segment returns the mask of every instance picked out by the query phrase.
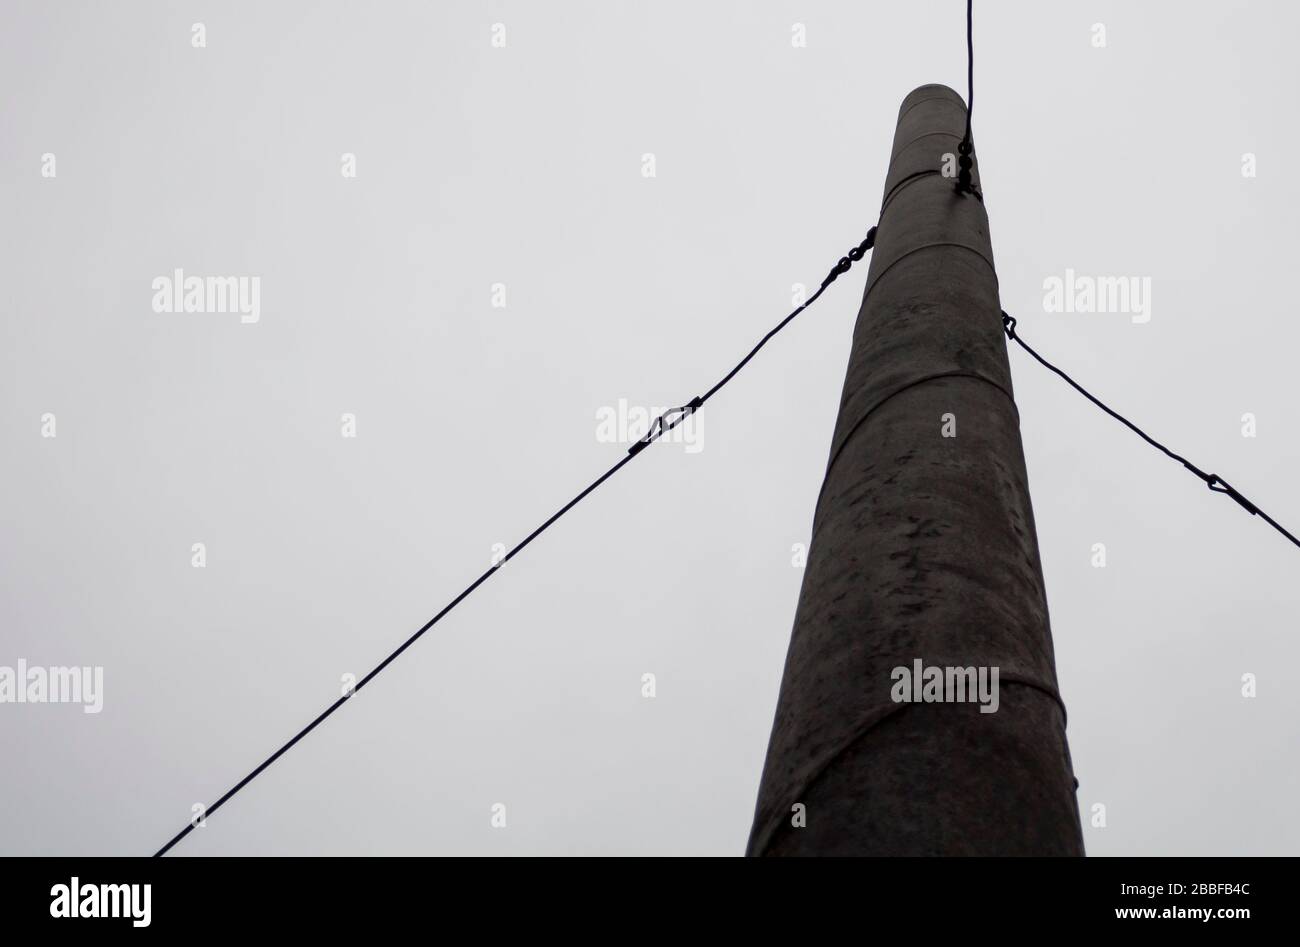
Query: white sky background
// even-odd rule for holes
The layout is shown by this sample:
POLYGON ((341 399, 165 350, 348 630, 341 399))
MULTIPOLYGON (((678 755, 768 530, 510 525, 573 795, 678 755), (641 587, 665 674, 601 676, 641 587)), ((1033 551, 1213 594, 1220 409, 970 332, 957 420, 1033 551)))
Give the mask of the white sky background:
MULTIPOLYGON (((941 81, 965 94, 964 3, 42 3, 5 0, 0 35, 0 387, 0 664, 103 665, 106 706, 0 705, 0 853, 149 854, 335 698, 342 673, 363 674, 488 565, 492 543, 517 541, 622 454, 594 437, 601 405, 677 405, 706 389, 790 308, 791 283, 814 285, 875 220, 898 106, 914 86, 941 81), (262 316, 153 313, 151 280, 178 267, 193 275, 260 275, 262 316), (358 438, 340 437, 340 413, 357 414, 358 438), (490 307, 491 283, 507 283, 508 308, 490 307), (190 568, 193 542, 207 543, 208 568, 190 568), (357 154, 357 179, 340 176, 341 153, 357 154), (40 437, 42 413, 57 414, 58 438, 40 437), (194 21, 207 24, 207 49, 189 45, 194 21), (507 24, 507 48, 489 45, 493 22, 507 24), (807 24, 808 48, 791 48, 793 23, 807 24), (44 152, 57 155, 57 179, 39 175, 44 152), (656 154, 657 178, 641 177, 644 152, 656 154)), ((570 514, 178 848, 177 854, 742 853, 747 835, 801 578, 790 547, 808 539, 865 274, 864 263, 776 340, 701 416, 703 451, 658 444, 570 514), (508 829, 489 826, 495 802, 508 805, 508 829), (658 697, 641 698, 642 673, 657 674, 658 697)), ((981 2, 976 7, 976 135, 1004 302, 1031 344, 1199 466, 1223 475, 1294 531, 1300 527, 1295 294, 1300 10, 1292 3, 981 2), (1065 272, 1152 278, 1152 317, 1043 313, 1043 280, 1065 272), (1258 154, 1258 178, 1242 178, 1242 153, 1258 154), (1258 437, 1241 437, 1243 413, 1257 415, 1258 437)), ((1299 848, 1300 550, 1149 448, 1017 351, 1011 354, 1088 850, 1092 854, 1294 854, 1299 848), (1258 698, 1240 695, 1244 672, 1258 674, 1258 698), (1108 567, 1090 566, 1094 542, 1107 544, 1108 567)))

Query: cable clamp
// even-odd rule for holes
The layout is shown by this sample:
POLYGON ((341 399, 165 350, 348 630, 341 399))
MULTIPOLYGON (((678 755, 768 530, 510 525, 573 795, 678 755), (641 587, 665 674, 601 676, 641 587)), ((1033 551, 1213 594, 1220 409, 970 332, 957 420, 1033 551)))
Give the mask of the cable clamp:
POLYGON ((1216 474, 1211 473, 1206 480, 1207 485, 1212 491, 1224 494, 1230 497, 1252 515, 1256 515, 1260 512, 1255 506, 1226 481, 1216 474))
POLYGON ((686 405, 669 409, 664 412, 652 422, 646 435, 631 445, 628 450, 628 454, 635 456, 669 430, 681 423, 691 414, 702 407, 703 402, 701 396, 695 396, 686 405))
POLYGON ((877 230, 877 226, 872 226, 869 230, 865 238, 858 246, 851 249, 846 256, 841 258, 820 285, 823 290, 838 278, 842 274, 849 271, 853 263, 862 259, 868 250, 874 247, 877 230))

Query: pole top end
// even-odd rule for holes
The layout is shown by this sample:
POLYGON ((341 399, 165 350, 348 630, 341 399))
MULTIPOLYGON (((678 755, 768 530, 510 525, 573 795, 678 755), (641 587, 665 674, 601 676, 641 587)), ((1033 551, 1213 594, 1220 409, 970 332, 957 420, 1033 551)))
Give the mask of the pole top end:
POLYGON ((960 94, 948 86, 941 84, 926 84, 916 88, 905 97, 900 107, 900 116, 918 102, 928 99, 944 99, 950 101, 964 111, 967 104, 960 94))

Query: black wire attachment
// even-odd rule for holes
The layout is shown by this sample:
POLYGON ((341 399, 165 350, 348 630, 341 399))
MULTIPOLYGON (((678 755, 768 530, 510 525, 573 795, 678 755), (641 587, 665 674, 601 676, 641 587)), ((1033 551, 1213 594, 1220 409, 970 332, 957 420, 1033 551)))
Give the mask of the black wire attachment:
POLYGON ((967 111, 963 137, 958 147, 958 157, 959 173, 955 188, 958 193, 974 195, 982 204, 983 196, 974 185, 972 176, 973 160, 972 118, 974 101, 973 82, 973 0, 967 0, 967 31, 968 77, 967 111))
POLYGON ((849 271, 853 263, 862 260, 866 252, 874 247, 878 227, 872 226, 863 241, 857 246, 848 251, 848 255, 840 259, 820 285, 822 291, 841 275, 849 271))
POLYGON ((1216 474, 1209 474, 1206 483, 1210 490, 1228 495, 1248 512, 1252 515, 1258 515, 1261 511, 1227 482, 1216 474))
POLYGON ((979 196, 973 185, 972 174, 973 160, 971 156, 973 149, 970 140, 964 140, 958 144, 958 156, 959 173, 956 188, 959 193, 970 193, 979 196))
POLYGON ((631 445, 628 450, 628 454, 634 456, 644 449, 660 437, 684 421, 689 415, 702 406, 703 402, 701 396, 696 396, 685 405, 667 410, 653 421, 646 435, 631 445))
POLYGON ((646 434, 630 446, 627 452, 629 456, 635 456, 666 433, 685 421, 688 416, 697 410, 722 387, 782 328, 800 312, 815 301, 839 276, 849 271, 854 263, 860 261, 874 247, 878 226, 872 226, 862 241, 835 264, 816 292, 765 336, 740 363, 712 388, 702 396, 697 396, 683 406, 666 410, 652 422, 646 434))
MULTIPOLYGON (((356 683, 349 694, 340 697, 206 809, 206 815, 211 816, 253 780, 333 714, 463 601, 538 537, 635 458, 646 447, 700 408, 742 370, 771 339, 820 297, 828 284, 862 258, 874 243, 876 228, 872 227, 863 241, 838 262, 823 285, 763 336, 747 355, 702 395, 697 396, 685 405, 665 411, 653 424, 645 436, 630 447, 626 454, 506 553, 503 559, 491 566, 356 683)), ((155 853, 155 857, 165 855, 196 827, 191 821, 155 853)))
POLYGON ((1132 422, 1099 400, 1061 369, 1047 360, 1016 334, 1016 318, 1003 311, 1001 313, 1004 330, 1008 338, 1014 341, 1038 362, 1061 378, 1098 408, 1127 427, 1150 445, 1180 464, 1192 474, 1205 483, 1210 490, 1228 496, 1252 516, 1258 516, 1291 542, 1300 548, 1300 540, 1263 510, 1255 505, 1219 475, 1204 471, 1187 459, 1153 438, 1132 422))

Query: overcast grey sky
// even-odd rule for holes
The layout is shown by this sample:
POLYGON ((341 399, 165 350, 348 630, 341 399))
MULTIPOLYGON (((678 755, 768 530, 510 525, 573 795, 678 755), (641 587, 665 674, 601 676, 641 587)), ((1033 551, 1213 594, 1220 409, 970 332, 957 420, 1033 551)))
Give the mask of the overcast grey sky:
MULTIPOLYGON (((0 704, 0 853, 149 854, 336 697, 343 673, 363 674, 488 565, 494 544, 519 540, 623 452, 595 436, 600 408, 680 404, 709 386, 791 307, 792 283, 815 284, 875 220, 898 104, 914 86, 938 81, 965 93, 964 3, 945 2, 4 3, 0 33, 0 312, 0 664, 103 666, 103 712, 52 704, 0 704), (260 277, 260 314, 154 312, 152 281, 179 268, 192 275, 260 277)), ((866 267, 839 281, 700 415, 699 450, 658 444, 553 528, 327 722, 182 843, 176 854, 740 854, 744 849, 801 578, 791 546, 808 540, 866 267)), ((1291 3, 984 2, 976 9, 976 137, 1004 304, 1030 343, 1193 461, 1226 477, 1294 530, 1300 523, 1295 279, 1300 11, 1291 3), (1044 280, 1067 272, 1151 278, 1151 317, 1044 312, 1044 280)), ((1091 854, 1294 854, 1299 848, 1300 551, 1126 432, 1016 350, 1011 355, 1087 847, 1091 854)))

